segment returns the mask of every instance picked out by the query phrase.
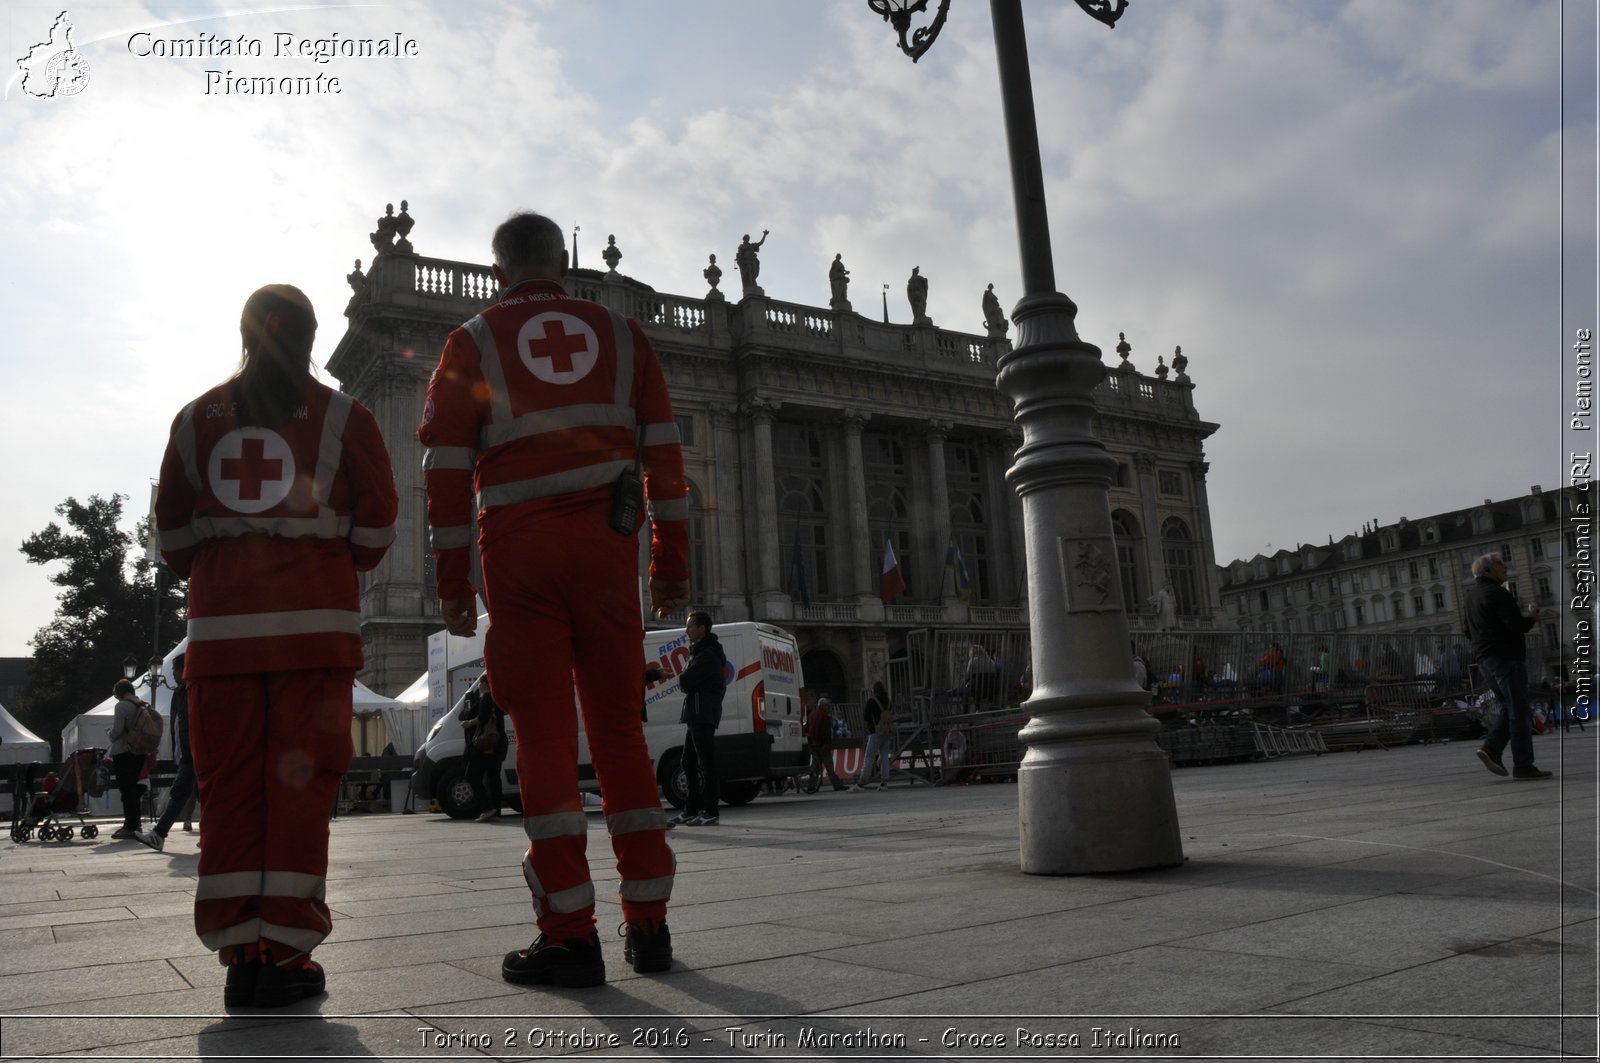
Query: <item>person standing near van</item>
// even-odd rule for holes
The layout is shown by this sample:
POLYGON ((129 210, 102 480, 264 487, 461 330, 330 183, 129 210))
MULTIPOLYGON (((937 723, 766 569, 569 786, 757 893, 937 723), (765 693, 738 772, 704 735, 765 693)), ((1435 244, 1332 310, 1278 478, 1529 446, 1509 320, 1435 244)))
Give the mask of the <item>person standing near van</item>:
POLYGON ((317 322, 308 297, 290 285, 273 284, 251 293, 239 318, 244 357, 235 375, 188 403, 175 418, 162 464, 155 513, 162 556, 177 575, 188 579, 185 673, 189 703, 189 737, 204 814, 194 905, 196 933, 227 967, 225 1006, 279 1007, 325 992, 325 972, 310 956, 333 928, 325 898, 330 810, 353 753, 351 726, 355 675, 364 662, 358 573, 377 567, 394 538, 398 504, 392 464, 376 420, 367 407, 313 379, 310 360, 317 322))
POLYGON ((638 662, 644 633, 638 593, 638 531, 645 512, 634 475, 641 465, 652 525, 649 593, 658 615, 688 604, 687 490, 676 424, 661 365, 641 326, 597 303, 570 296, 561 284, 569 265, 562 228, 542 214, 516 213, 498 227, 491 241, 495 276, 503 289, 497 301, 450 334, 431 380, 419 427, 440 609, 448 631, 461 637, 475 634, 477 623, 469 550, 476 516, 484 598, 491 621, 483 649, 492 692, 518 734, 516 763, 529 848, 522 864, 540 934, 529 947, 506 954, 500 973, 508 982, 576 987, 603 984, 606 975, 595 920, 595 893, 586 854, 589 827, 579 792, 576 690, 619 875, 626 958, 636 972, 665 971, 673 959, 666 917, 675 868, 640 714, 645 688, 638 662))
POLYGON ((840 781, 833 764, 832 743, 834 719, 832 713, 832 704, 828 698, 821 697, 805 719, 804 732, 808 752, 811 759, 807 793, 814 793, 819 789, 823 770, 827 774, 835 791, 846 790, 845 785, 840 781))
POLYGON ((879 790, 886 789, 892 761, 894 724, 888 706, 889 699, 884 683, 880 680, 874 684, 872 693, 863 706, 863 724, 867 731, 866 747, 861 772, 851 790, 862 793, 870 782, 875 766, 878 770, 879 790))
POLYGON ((697 610, 687 617, 685 632, 691 643, 690 657, 678 679, 684 696, 681 720, 686 726, 682 766, 686 776, 688 795, 684 810, 670 822, 671 826, 715 826, 719 824, 718 806, 720 785, 715 756, 715 732, 720 723, 727 680, 727 657, 712 629, 711 615, 697 610))
POLYGON ((465 773, 468 781, 482 798, 485 806, 478 817, 478 822, 485 822, 501 817, 504 802, 502 778, 502 767, 509 745, 506 733, 505 714, 494 701, 485 680, 480 679, 466 698, 458 719, 462 720, 465 743, 465 773), (489 734, 494 736, 491 745, 489 734))

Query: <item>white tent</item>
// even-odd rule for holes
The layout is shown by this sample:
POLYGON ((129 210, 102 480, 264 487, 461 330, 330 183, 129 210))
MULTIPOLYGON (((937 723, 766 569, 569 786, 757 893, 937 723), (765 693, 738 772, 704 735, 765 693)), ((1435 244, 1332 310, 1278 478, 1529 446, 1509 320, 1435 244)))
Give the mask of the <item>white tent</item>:
POLYGON ((29 763, 51 761, 50 745, 22 725, 0 704, 0 763, 29 763))
POLYGON ((394 707, 384 709, 385 723, 397 754, 411 756, 422 743, 431 725, 429 714, 429 676, 424 672, 414 683, 393 699, 394 707))

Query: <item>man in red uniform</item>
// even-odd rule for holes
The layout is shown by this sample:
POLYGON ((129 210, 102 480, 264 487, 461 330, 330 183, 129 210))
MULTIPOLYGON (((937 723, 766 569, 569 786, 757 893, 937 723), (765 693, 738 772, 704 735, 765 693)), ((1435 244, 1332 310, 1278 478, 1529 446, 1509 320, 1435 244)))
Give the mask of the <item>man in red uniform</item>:
POLYGON ((604 982, 604 966, 594 920, 594 890, 586 857, 587 824, 578 792, 574 680, 618 867, 627 961, 639 972, 667 970, 672 950, 665 917, 675 869, 639 713, 643 690, 638 582, 638 518, 620 532, 612 527, 614 484, 642 460, 653 522, 650 578, 652 605, 661 613, 687 603, 687 496, 676 424, 659 362, 639 324, 562 289, 568 261, 561 227, 539 214, 521 213, 508 218, 493 234, 494 273, 504 290, 496 303, 450 335, 431 381, 420 429, 441 612, 451 633, 468 636, 477 626, 468 566, 475 493, 484 596, 491 624, 484 645, 492 696, 512 717, 517 737, 517 769, 529 846, 523 865, 540 935, 529 948, 507 954, 501 975, 514 983, 589 986, 604 982))
POLYGON ((203 806, 195 915, 197 934, 229 966, 224 997, 227 1006, 277 1007, 324 991, 324 974, 309 955, 332 929, 325 895, 329 809, 352 754, 350 725, 354 676, 363 662, 357 573, 377 566, 393 539, 397 500, 390 459, 375 420, 365 406, 311 379, 309 359, 317 321, 307 297, 289 285, 271 285, 252 294, 242 313, 243 361, 235 376, 186 405, 174 421, 162 468, 155 513, 163 558, 188 585, 188 646, 183 677, 188 686, 191 747, 203 806))

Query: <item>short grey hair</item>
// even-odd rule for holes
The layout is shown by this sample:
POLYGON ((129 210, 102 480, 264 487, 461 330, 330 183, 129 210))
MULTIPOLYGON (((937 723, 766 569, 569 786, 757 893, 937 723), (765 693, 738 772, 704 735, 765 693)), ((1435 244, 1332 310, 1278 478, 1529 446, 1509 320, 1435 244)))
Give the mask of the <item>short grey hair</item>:
POLYGON ((548 217, 532 212, 515 212, 495 230, 491 243, 495 263, 503 270, 510 272, 529 267, 552 272, 559 270, 565 250, 565 236, 560 226, 548 217))
POLYGON ((1481 577, 1497 564, 1504 564, 1504 560, 1498 552, 1491 552, 1482 555, 1473 561, 1471 568, 1471 572, 1474 577, 1481 577))

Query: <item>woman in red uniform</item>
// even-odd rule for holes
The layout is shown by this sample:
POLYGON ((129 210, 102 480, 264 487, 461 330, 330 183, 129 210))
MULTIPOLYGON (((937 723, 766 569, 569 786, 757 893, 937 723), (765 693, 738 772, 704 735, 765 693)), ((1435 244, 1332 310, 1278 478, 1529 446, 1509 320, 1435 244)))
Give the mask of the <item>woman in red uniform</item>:
POLYGON ((351 702, 355 673, 363 663, 357 573, 377 566, 393 538, 397 504, 392 465, 374 417, 364 406, 312 379, 309 360, 317 322, 305 294, 288 285, 269 285, 250 295, 240 320, 244 354, 235 376, 199 396, 177 415, 164 458, 156 508, 162 556, 177 574, 188 579, 188 647, 184 672, 190 698, 190 738, 204 816, 195 909, 196 932, 228 968, 224 999, 231 1006, 278 1007, 325 991, 324 973, 310 955, 332 929, 325 894, 329 811, 351 755, 351 702))

